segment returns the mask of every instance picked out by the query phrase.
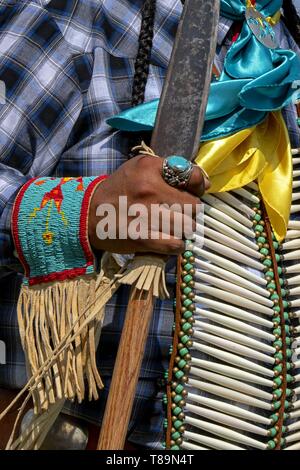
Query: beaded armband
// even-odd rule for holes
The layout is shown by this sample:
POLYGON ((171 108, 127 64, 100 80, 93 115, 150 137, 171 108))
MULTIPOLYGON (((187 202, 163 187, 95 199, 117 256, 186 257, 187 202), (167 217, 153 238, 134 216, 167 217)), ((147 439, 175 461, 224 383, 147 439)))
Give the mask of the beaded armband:
POLYGON ((82 275, 94 273, 94 256, 89 244, 87 236, 87 218, 90 198, 96 185, 103 180, 105 176, 100 177, 56 178, 39 178, 33 179, 23 186, 17 197, 13 211, 12 222, 13 235, 17 252, 25 271, 24 282, 33 285, 58 280, 70 279, 82 275))
POLYGON ((102 388, 102 383, 95 363, 95 340, 101 320, 102 311, 95 319, 91 312, 91 307, 96 291, 96 275, 95 258, 88 240, 88 214, 91 197, 97 186, 106 176, 99 177, 39 178, 32 179, 22 187, 16 199, 12 216, 12 231, 17 253, 25 272, 24 278, 18 302, 18 318, 21 340, 34 385, 32 384, 35 413, 47 410, 51 404, 62 398, 83 400, 85 393, 85 383, 87 379, 90 399, 98 397, 97 388, 102 388))

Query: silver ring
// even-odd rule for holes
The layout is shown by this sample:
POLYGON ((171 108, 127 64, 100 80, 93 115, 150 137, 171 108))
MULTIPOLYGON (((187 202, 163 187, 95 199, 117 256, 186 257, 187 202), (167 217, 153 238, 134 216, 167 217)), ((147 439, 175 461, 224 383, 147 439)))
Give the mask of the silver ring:
POLYGON ((164 159, 162 169, 162 175, 166 183, 173 187, 186 188, 188 184, 192 174, 194 165, 189 161, 181 156, 177 156, 173 155, 164 159))

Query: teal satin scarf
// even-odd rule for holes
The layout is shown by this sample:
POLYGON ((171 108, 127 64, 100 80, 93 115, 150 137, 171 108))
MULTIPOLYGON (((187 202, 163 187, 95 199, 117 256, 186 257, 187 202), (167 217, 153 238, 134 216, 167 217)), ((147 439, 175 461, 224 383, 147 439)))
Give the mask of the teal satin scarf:
MULTIPOLYGON (((225 58, 224 69, 219 80, 211 84, 204 129, 201 140, 206 141, 227 136, 260 123, 265 119, 268 112, 279 110, 288 105, 299 92, 295 86, 300 87, 300 58, 292 50, 276 49, 269 49, 259 42, 253 34, 245 20, 240 35, 230 48, 225 58)), ((153 130, 159 100, 154 100, 124 111, 108 120, 108 124, 117 129, 128 131, 136 131, 153 130)), ((232 20, 242 21, 245 17, 246 5, 246 0, 221 0, 221 15, 232 20)), ((272 16, 282 7, 282 0, 261 0, 256 2, 256 8, 266 17, 272 16)))

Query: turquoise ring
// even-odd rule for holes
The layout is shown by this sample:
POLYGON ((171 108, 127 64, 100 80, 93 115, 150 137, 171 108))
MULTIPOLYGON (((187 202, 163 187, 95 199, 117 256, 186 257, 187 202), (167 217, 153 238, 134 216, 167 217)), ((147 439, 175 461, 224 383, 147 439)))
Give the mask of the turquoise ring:
POLYGON ((177 187, 182 189, 187 187, 192 174, 194 165, 189 161, 185 158, 181 156, 172 155, 164 159, 162 169, 162 175, 167 184, 173 187, 177 187))

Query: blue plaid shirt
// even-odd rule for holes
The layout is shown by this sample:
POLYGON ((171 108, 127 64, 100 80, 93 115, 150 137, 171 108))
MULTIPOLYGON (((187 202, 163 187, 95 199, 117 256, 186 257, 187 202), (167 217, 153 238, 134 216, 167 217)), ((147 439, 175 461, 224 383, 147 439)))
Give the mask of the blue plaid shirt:
MULTIPOLYGON (((130 106, 132 83, 140 29, 142 0, 8 0, 0 1, 0 78, 6 85, 6 102, 0 105, 0 339, 6 343, 6 365, 0 365, 0 387, 18 388, 25 384, 26 378, 24 359, 17 328, 16 306, 21 279, 20 267, 13 253, 14 248, 11 240, 10 215, 16 193, 28 179, 37 176, 85 176, 111 173, 127 159, 129 145, 126 135, 111 129, 106 123, 106 119, 130 106)), ((167 365, 173 319, 172 301, 157 302, 142 368, 129 434, 129 440, 153 448, 161 448, 164 413, 161 400, 163 391, 160 383, 167 365)), ((101 422, 104 400, 108 389, 128 298, 128 289, 122 288, 108 304, 100 346, 98 350, 98 365, 106 386, 98 402, 79 405, 67 404, 66 412, 97 423, 101 422)), ((159 97, 162 87, 182 6, 180 0, 158 0, 150 69, 146 90, 146 101, 159 97)), ((220 69, 229 44, 228 35, 232 22, 221 17, 219 26, 216 64, 220 69)), ((285 114, 293 145, 300 146, 295 109, 290 106, 285 114)), ((296 49, 296 45, 281 22, 275 28, 281 47, 296 49)), ((167 278, 171 292, 174 287, 174 262, 170 262, 167 278)))

